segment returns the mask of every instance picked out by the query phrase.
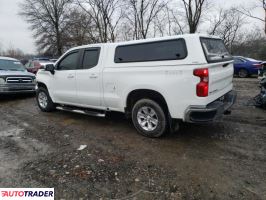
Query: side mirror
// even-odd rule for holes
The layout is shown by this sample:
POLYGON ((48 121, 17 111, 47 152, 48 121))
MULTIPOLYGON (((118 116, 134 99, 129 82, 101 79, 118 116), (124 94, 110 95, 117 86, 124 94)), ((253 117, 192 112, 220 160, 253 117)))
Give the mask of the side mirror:
POLYGON ((55 72, 55 68, 53 64, 47 64, 44 68, 45 71, 48 71, 52 73, 50 74, 54 74, 55 72))

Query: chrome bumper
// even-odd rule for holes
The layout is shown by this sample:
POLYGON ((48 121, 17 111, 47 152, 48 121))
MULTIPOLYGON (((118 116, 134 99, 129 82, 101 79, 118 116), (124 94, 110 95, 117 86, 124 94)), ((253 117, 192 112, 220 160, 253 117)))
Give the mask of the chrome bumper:
POLYGON ((34 93, 35 91, 35 84, 7 84, 3 85, 0 85, 0 94, 8 94, 25 93, 34 93))

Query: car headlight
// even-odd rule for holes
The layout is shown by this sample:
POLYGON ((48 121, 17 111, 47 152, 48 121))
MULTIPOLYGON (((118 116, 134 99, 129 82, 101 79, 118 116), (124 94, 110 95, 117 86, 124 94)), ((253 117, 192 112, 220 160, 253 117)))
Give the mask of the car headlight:
POLYGON ((5 79, 4 78, 0 78, 0 84, 5 84, 5 79))
POLYGON ((37 82, 35 76, 33 79, 33 83, 36 84, 37 82))

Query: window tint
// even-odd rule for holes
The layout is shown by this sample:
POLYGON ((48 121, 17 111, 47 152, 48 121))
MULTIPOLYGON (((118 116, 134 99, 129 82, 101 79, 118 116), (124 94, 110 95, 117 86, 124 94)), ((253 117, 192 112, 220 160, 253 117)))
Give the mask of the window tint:
POLYGON ((85 49, 83 58, 82 67, 84 69, 88 69, 93 67, 97 65, 98 63, 99 53, 99 49, 93 49, 89 50, 86 50, 85 49))
POLYGON ((155 42, 146 43, 130 45, 123 46, 119 46, 116 48, 115 57, 115 63, 136 62, 154 61, 169 60, 176 60, 185 58, 187 56, 187 52, 185 42, 183 39, 174 39, 176 40, 171 40, 155 42))
POLYGON ((77 66, 77 63, 79 54, 78 52, 74 52, 69 54, 65 57, 64 57, 62 61, 61 60, 58 66, 58 70, 75 70, 77 66))
POLYGON ((200 38, 201 42, 206 58, 208 62, 220 62, 225 61, 232 60, 232 57, 226 48, 224 43, 223 40, 219 39, 209 38, 200 38))
POLYGON ((244 61, 238 58, 234 58, 234 63, 237 64, 243 63, 244 61))

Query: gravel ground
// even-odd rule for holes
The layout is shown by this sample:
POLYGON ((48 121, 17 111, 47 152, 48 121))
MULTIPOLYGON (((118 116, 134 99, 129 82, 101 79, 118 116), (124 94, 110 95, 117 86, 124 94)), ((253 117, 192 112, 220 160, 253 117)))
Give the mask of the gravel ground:
POLYGON ((138 135, 130 122, 126 120, 122 114, 112 113, 105 118, 97 118, 64 112, 42 113, 38 108, 33 96, 6 96, 0 98, 0 187, 55 187, 56 199, 145 199, 266 199, 266 111, 248 104, 249 100, 259 92, 257 79, 235 79, 235 88, 238 93, 238 99, 233 109, 232 115, 226 116, 222 122, 208 125, 197 125, 183 124, 179 132, 167 135, 159 139, 150 139, 138 135))

